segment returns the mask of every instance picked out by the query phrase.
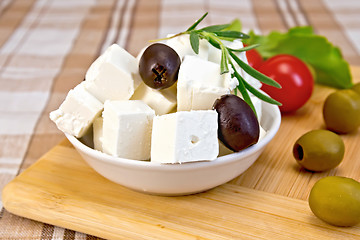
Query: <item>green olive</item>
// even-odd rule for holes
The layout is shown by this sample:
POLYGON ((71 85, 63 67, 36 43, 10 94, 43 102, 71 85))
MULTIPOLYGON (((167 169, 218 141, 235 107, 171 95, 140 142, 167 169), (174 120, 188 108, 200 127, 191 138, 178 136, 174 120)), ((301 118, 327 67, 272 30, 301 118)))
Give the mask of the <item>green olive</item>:
POLYGON ((328 176, 317 181, 311 190, 308 201, 309 201, 309 205, 312 211, 317 217, 330 224, 338 226, 352 226, 358 224, 360 221, 360 183, 350 178, 335 176, 328 176))
POLYGON ((340 133, 348 133, 356 130, 360 125, 360 95, 353 90, 349 89, 336 91, 328 96, 325 101, 323 107, 323 115, 325 123, 328 129, 335 132, 340 133))
POLYGON ((354 85, 353 86, 351 89, 358 93, 360 96, 360 83, 358 83, 354 85))
POLYGON ((303 167, 308 170, 313 171, 325 171, 333 168, 340 164, 343 158, 345 146, 341 138, 336 134, 330 131, 326 130, 313 130, 306 133, 298 139, 295 143, 293 147, 293 154, 297 162, 303 167))

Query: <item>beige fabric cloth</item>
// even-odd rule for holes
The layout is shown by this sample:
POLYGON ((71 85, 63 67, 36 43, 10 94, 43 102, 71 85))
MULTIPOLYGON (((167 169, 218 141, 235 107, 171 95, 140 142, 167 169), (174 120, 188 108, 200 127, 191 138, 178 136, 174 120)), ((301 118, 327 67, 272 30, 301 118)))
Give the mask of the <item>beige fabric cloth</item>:
MULTIPOLYGON (((94 59, 110 44, 117 42, 135 56, 148 40, 184 30, 205 12, 210 12, 203 24, 214 24, 227 23, 236 18, 242 19, 244 33, 251 29, 265 34, 272 30, 285 30, 296 25, 312 25, 318 34, 324 35, 333 43, 341 48, 344 56, 352 65, 360 65, 360 1, 356 0, 244 0, 193 0, 189 1, 163 0, 48 0, 5 0, 0 2, 0 190, 17 175, 34 163, 37 159, 65 137, 48 118, 48 113, 59 106, 68 91, 84 79, 85 72, 94 59)), ((19 217, 7 212, 0 201, 0 239, 97 239, 96 237, 19 217)))

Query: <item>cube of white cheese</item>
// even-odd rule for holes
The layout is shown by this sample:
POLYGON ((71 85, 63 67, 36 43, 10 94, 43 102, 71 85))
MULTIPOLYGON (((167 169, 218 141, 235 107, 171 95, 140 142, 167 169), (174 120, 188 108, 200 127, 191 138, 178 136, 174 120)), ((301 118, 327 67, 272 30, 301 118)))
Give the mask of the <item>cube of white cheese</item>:
POLYGON ((177 53, 182 61, 185 56, 190 55, 197 56, 201 58, 206 60, 208 59, 209 47, 209 43, 204 39, 200 39, 199 46, 199 53, 197 54, 194 52, 190 44, 190 40, 188 34, 184 35, 181 35, 177 37, 169 39, 164 43, 174 49, 177 53))
POLYGON ((260 125, 259 128, 260 130, 258 142, 262 140, 266 135, 266 133, 267 133, 265 129, 260 125))
POLYGON ((128 100, 133 94, 135 89, 140 83, 137 60, 125 50, 116 44, 112 44, 99 58, 97 58, 93 63, 88 70, 85 77, 85 88, 103 103, 107 100, 128 100))
POLYGON ((155 113, 153 109, 152 109, 141 100, 115 101, 107 100, 104 105, 103 118, 103 131, 102 144, 103 152, 118 157, 137 160, 148 160, 150 157, 151 135, 153 120, 155 113))
POLYGON ((218 115, 216 111, 212 110, 198 110, 200 111, 178 112, 155 117, 153 124, 151 151, 151 162, 162 163, 181 163, 205 160, 213 160, 217 158, 219 152, 219 148, 217 132, 218 126, 218 115))
POLYGON ((93 123, 93 135, 94 149, 99 151, 103 151, 102 143, 103 139, 103 118, 101 117, 99 117, 95 119, 93 123))
POLYGON ((215 99, 224 94, 230 93, 237 85, 237 80, 232 79, 230 73, 220 74, 220 65, 200 58, 195 56, 185 56, 184 60, 179 69, 177 88, 177 111, 200 110, 204 110, 211 109, 215 99))
POLYGON ((213 106, 216 100, 217 99, 221 96, 229 93, 229 90, 225 88, 209 87, 200 87, 196 86, 192 89, 192 93, 191 100, 192 98, 191 105, 191 110, 203 110, 212 109, 213 106))
POLYGON ((130 99, 131 100, 141 100, 145 102, 150 107, 155 110, 156 115, 161 115, 166 114, 172 111, 176 106, 176 91, 173 91, 173 86, 169 88, 161 90, 157 90, 147 86, 146 84, 142 83, 141 83, 135 91, 133 95, 130 99))
POLYGON ((103 108, 103 104, 91 94, 85 90, 84 86, 84 82, 80 83, 82 84, 77 85, 74 89, 70 90, 65 99, 58 109, 50 113, 50 119, 55 122, 57 126, 60 130, 64 132, 72 135, 79 138, 83 136, 87 131, 92 124, 95 118, 96 118, 100 115, 103 108))

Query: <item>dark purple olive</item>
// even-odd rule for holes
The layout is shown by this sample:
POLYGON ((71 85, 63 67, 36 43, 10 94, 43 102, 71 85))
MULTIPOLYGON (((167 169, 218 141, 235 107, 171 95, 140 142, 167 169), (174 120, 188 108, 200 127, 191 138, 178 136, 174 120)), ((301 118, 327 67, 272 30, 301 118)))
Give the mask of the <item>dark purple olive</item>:
POLYGON ((179 70, 181 62, 180 58, 176 52, 170 47, 164 44, 156 43, 146 48, 139 62, 139 72, 142 79, 145 84, 152 88, 157 89, 162 89, 167 88, 171 86, 177 81, 178 75, 179 70))
POLYGON ((227 94, 216 100, 213 107, 218 113, 218 137, 221 142, 227 147, 232 150, 237 152, 250 146, 258 142, 260 132, 259 125, 256 115, 250 107, 244 100, 237 96, 231 94, 227 94))

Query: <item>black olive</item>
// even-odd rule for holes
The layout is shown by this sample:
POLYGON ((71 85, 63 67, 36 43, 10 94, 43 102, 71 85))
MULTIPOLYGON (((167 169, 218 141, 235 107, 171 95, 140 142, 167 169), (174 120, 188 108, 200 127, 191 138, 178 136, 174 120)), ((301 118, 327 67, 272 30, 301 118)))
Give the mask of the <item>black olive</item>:
POLYGON ((248 104, 244 100, 237 96, 231 94, 227 94, 216 100, 212 108, 218 112, 218 137, 221 142, 227 147, 232 150, 237 152, 250 146, 258 142, 260 130, 258 120, 255 114, 248 104))
POLYGON ((178 75, 179 70, 181 62, 179 55, 170 47, 164 44, 159 43, 155 43, 147 47, 140 59, 139 64, 139 72, 142 79, 145 84, 152 88, 157 89, 162 89, 167 88, 171 86, 177 81, 178 75))

